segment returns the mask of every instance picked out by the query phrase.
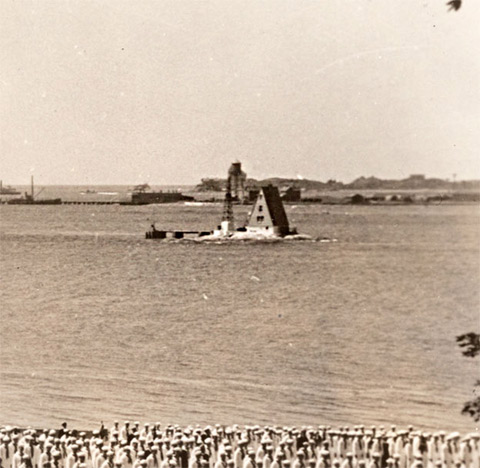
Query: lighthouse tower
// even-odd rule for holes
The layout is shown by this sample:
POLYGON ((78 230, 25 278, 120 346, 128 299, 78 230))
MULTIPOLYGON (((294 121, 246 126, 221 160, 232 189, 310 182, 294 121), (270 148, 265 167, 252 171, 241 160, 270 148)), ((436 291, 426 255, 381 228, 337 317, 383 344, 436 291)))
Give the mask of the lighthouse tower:
POLYGON ((227 180, 227 184, 225 197, 224 202, 223 213, 221 225, 221 231, 222 235, 227 236, 233 232, 235 228, 234 227, 234 221, 232 201, 231 186, 230 176, 227 180))
POLYGON ((228 183, 230 184, 230 188, 232 200, 238 202, 243 203, 245 199, 245 193, 246 173, 242 171, 241 167, 241 163, 237 161, 231 164, 228 173, 228 183))

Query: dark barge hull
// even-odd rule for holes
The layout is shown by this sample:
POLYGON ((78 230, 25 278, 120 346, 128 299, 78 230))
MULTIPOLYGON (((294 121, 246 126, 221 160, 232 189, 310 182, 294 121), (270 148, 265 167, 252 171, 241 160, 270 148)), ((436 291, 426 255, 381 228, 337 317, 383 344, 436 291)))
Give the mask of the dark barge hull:
POLYGON ((21 199, 17 199, 10 200, 6 203, 8 204, 15 205, 58 205, 62 204, 62 200, 59 198, 55 199, 35 200, 21 199))
POLYGON ((141 193, 133 193, 132 197, 130 202, 126 202, 125 204, 134 205, 142 205, 162 203, 174 203, 184 201, 194 201, 194 198, 190 196, 186 196, 180 193, 174 192, 143 192, 141 193))

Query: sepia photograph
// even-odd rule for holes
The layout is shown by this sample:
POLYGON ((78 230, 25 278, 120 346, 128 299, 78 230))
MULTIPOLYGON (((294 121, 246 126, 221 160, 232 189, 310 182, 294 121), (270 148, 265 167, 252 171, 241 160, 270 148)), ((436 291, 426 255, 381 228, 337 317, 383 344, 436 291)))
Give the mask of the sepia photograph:
POLYGON ((480 1, 473 0, 0 0, 0 468, 480 468, 480 1))

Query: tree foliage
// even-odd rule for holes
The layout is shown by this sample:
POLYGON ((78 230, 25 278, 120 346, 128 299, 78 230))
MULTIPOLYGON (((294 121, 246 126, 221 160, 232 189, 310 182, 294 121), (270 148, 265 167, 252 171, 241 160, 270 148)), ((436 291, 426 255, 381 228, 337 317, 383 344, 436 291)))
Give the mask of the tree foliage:
POLYGON ((210 178, 201 178, 201 184, 196 185, 196 190, 201 191, 211 191, 218 192, 222 191, 223 187, 224 187, 225 183, 224 181, 220 179, 210 178))
MULTIPOLYGON (((480 334, 471 332, 469 333, 463 334, 456 337, 456 340, 460 348, 462 348, 462 353, 464 356, 473 358, 480 354, 480 334)), ((463 414, 471 416, 476 422, 480 420, 480 395, 477 395, 475 398, 465 403, 461 413, 463 414)), ((479 393, 480 387, 480 380, 477 380, 474 386, 473 394, 479 393)))
POLYGON ((462 0, 451 0, 447 2, 447 6, 449 6, 449 11, 453 10, 458 11, 460 8, 462 4, 462 0))
POLYGON ((457 343, 462 349, 462 355, 469 357, 474 357, 480 354, 480 335, 472 332, 463 334, 456 337, 457 343))
MULTIPOLYGON (((465 403, 461 414, 470 415, 477 423, 480 419, 480 396, 479 396, 465 403)), ((480 389, 480 382, 478 379, 474 386, 474 393, 480 389)))

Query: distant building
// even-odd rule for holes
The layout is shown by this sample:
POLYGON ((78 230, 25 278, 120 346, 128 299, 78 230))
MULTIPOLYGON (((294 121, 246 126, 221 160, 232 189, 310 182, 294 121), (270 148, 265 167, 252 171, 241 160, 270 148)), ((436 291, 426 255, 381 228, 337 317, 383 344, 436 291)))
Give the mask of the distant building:
POLYGON ((352 196, 350 201, 351 201, 352 204, 368 204, 369 202, 369 200, 362 195, 360 194, 356 194, 352 196))
POLYGON ((411 175, 410 175, 406 182, 408 187, 414 189, 425 188, 426 184, 426 179, 424 174, 413 174, 411 175))
POLYGON ((412 174, 409 176, 409 180, 416 181, 425 181, 425 175, 423 174, 412 174))
POLYGON ((292 187, 290 186, 283 192, 281 197, 283 201, 292 202, 299 202, 301 199, 301 192, 300 188, 292 187))
POLYGON ((261 190, 257 187, 253 187, 255 188, 249 188, 248 191, 248 201, 252 203, 254 203, 257 198, 260 191, 261 190))
POLYGON ((260 188, 248 222, 248 231, 266 234, 271 233, 272 235, 283 236, 288 235, 290 231, 289 225, 286 213, 277 187, 270 185, 260 188))

